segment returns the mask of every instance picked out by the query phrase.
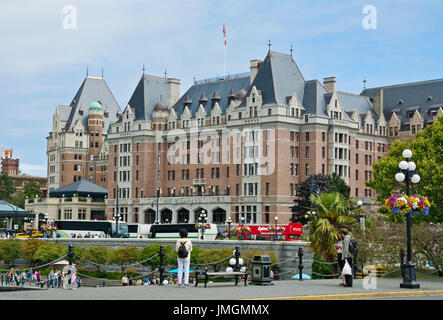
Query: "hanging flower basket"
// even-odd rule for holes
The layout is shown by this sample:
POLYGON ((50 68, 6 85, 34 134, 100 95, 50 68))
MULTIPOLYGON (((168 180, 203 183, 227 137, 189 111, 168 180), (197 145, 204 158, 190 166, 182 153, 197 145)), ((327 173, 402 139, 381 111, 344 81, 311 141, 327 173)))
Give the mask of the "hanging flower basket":
POLYGON ((202 229, 210 229, 210 225, 208 224, 203 224, 205 225, 199 224, 195 224, 195 228, 199 230, 202 229))
POLYGON ((237 226, 232 229, 231 228, 231 232, 239 234, 244 233, 242 234, 246 234, 250 232, 251 232, 251 228, 247 226, 237 226))
POLYGON ((427 198, 415 195, 411 196, 400 195, 394 194, 389 197, 385 202, 385 206, 388 211, 392 213, 409 214, 421 214, 428 215, 431 205, 427 198))
POLYGON ((268 228, 268 232, 269 231, 280 233, 283 233, 285 231, 285 227, 272 225, 273 226, 269 226, 268 228))

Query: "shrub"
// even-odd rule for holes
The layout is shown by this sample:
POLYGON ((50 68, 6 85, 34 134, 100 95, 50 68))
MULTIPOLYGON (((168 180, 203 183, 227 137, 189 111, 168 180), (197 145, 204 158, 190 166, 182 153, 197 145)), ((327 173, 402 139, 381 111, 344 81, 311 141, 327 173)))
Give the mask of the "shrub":
POLYGON ((326 265, 320 262, 323 262, 318 254, 314 254, 314 260, 312 264, 312 279, 331 279, 333 278, 332 265, 326 265))
POLYGON ((22 246, 22 241, 17 239, 10 239, 6 240, 0 241, 0 260, 2 260, 7 263, 8 263, 15 259, 19 258, 20 251, 22 246))

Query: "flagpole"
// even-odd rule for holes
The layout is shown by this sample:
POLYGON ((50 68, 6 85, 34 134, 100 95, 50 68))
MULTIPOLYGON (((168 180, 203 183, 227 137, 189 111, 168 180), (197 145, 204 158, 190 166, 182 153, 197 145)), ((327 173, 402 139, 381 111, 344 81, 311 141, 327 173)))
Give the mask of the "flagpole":
POLYGON ((226 79, 226 34, 225 23, 223 23, 223 27, 224 43, 224 72, 223 76, 224 74, 224 79, 226 79))
POLYGON ((226 79, 226 44, 225 42, 224 49, 224 79, 226 79))

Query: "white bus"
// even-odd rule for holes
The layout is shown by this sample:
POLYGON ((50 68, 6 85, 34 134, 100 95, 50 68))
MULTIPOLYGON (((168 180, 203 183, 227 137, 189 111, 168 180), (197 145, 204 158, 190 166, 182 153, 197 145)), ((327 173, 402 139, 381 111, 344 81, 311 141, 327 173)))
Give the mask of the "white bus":
POLYGON ((151 226, 151 224, 128 223, 128 230, 129 238, 135 238, 137 239, 148 238, 151 226))
MULTIPOLYGON (((117 236, 116 224, 115 221, 97 220, 99 221, 91 220, 55 220, 54 225, 58 228, 53 233, 53 237, 57 238, 71 238, 75 235, 77 238, 79 234, 83 239, 86 235, 90 235, 92 237, 97 237, 102 238, 106 235, 117 236)), ((118 235, 124 238, 128 237, 128 228, 126 222, 119 222, 118 227, 118 235)))
MULTIPOLYGON (((162 239, 167 239, 180 238, 179 233, 181 229, 186 229, 188 232, 188 238, 193 239, 201 239, 203 234, 202 231, 196 228, 196 224, 155 224, 151 225, 149 233, 149 238, 162 239)), ((216 224, 209 224, 210 228, 204 230, 204 239, 210 240, 214 240, 216 238, 218 231, 216 224)))

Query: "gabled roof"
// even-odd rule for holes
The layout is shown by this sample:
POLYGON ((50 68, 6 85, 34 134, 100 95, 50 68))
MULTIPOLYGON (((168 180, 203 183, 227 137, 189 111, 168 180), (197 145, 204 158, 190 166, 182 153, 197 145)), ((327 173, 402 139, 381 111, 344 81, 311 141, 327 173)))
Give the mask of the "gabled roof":
MULTIPOLYGON (((277 52, 269 51, 250 87, 247 93, 248 97, 254 85, 262 93, 263 105, 274 104, 283 105, 287 105, 287 97, 292 96, 295 91, 297 95, 297 98, 301 101, 303 101, 304 90, 305 86, 305 81, 297 65, 293 60, 291 56, 277 52)), ((244 99, 240 107, 244 107, 246 105, 246 101, 244 99)))
POLYGON ((107 189, 97 185, 87 180, 80 180, 68 185, 59 188, 55 190, 50 192, 50 196, 60 197, 64 196, 69 197, 67 196, 72 196, 77 193, 79 196, 86 196, 90 195, 92 197, 105 197, 108 193, 107 189))
POLYGON ((135 120, 152 120, 152 116, 153 110, 156 104, 159 103, 165 104, 168 100, 166 79, 159 77, 143 74, 136 87, 128 103, 135 111, 135 120))
MULTIPOLYGON (((303 105, 305 108, 305 114, 312 114, 320 116, 327 116, 326 109, 326 104, 328 93, 324 88, 322 84, 317 80, 310 80, 305 83, 303 99, 303 105)), ((330 100, 330 94, 329 97, 330 100)))
POLYGON ((216 94, 220 99, 218 102, 222 112, 225 113, 228 106, 228 96, 231 94, 232 90, 236 93, 242 90, 247 90, 250 82, 250 75, 237 78, 231 78, 223 80, 217 80, 209 82, 198 83, 191 86, 183 96, 174 104, 173 108, 177 114, 177 119, 180 119, 184 108, 184 101, 189 98, 192 101, 188 107, 193 118, 198 111, 200 103, 199 101, 203 94, 207 98, 207 102, 203 105, 207 115, 209 115, 211 111, 211 105, 212 103, 211 98, 216 94))
POLYGON ((104 79, 100 77, 87 76, 81 85, 70 105, 70 112, 65 129, 72 130, 77 121, 81 121, 84 127, 88 129, 87 117, 88 119, 88 109, 92 102, 100 102, 103 111, 108 113, 108 117, 103 117, 104 123, 104 128, 108 127, 111 121, 117 120, 116 115, 120 108, 116 100, 104 79), (79 109, 83 110, 83 114, 80 116, 79 109))
POLYGON ((341 104, 346 112, 352 112, 356 109, 359 115, 366 114, 369 110, 375 119, 377 116, 374 110, 373 105, 369 98, 364 96, 343 92, 337 90, 337 94, 341 104))
POLYGON ((402 123, 410 120, 409 119, 406 114, 406 113, 414 108, 418 109, 420 113, 424 115, 424 121, 432 120, 434 118, 428 114, 429 109, 436 108, 443 105, 443 79, 436 79, 434 80, 424 81, 379 87, 365 89, 361 94, 363 96, 374 97, 379 90, 383 88, 383 108, 386 121, 388 121, 391 117, 392 112, 396 112, 402 123), (427 100, 430 96, 431 100, 427 100), (397 103, 401 100, 401 104, 397 103))

